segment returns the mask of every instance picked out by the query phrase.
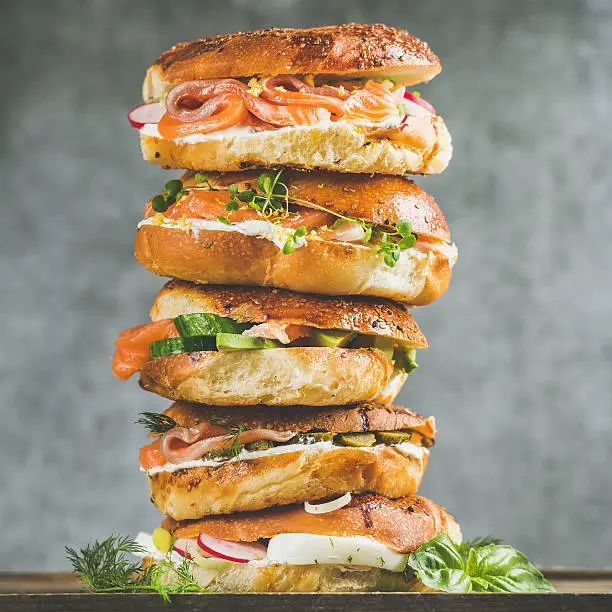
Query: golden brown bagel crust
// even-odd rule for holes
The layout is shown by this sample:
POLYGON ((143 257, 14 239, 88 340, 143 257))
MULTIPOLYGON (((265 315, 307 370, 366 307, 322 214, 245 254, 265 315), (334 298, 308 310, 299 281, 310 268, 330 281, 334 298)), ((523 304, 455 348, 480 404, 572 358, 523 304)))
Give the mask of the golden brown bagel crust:
MULTIPOLYGON (((417 431, 430 440, 428 447, 436 434, 435 417, 425 417, 401 406, 364 403, 352 406, 318 408, 310 406, 295 406, 279 408, 271 406, 226 406, 223 412, 224 422, 228 425, 243 425, 248 429, 262 428, 280 431, 307 432, 313 430, 331 431, 338 433, 376 431, 407 430, 417 431)), ((181 427, 192 427, 204 421, 209 421, 221 413, 219 407, 215 406, 182 402, 175 402, 164 413, 170 417, 181 427)))
POLYGON ((271 507, 316 500, 351 493, 373 492, 392 498, 414 494, 419 488, 427 463, 427 452, 420 458, 402 455, 394 446, 377 445, 369 448, 335 447, 322 451, 317 448, 264 456, 237 462, 230 461, 214 467, 210 466, 197 467, 171 472, 157 472, 149 475, 150 497, 156 507, 163 513, 176 520, 196 519, 209 515, 259 510, 271 507))
POLYGON ((411 496, 393 500, 374 494, 355 496, 348 505, 333 512, 324 514, 308 514, 302 505, 266 509, 262 511, 222 516, 205 517, 199 520, 178 522, 167 517, 161 524, 177 537, 193 538, 202 533, 227 540, 248 542, 263 538, 269 538, 282 533, 304 533, 343 537, 350 536, 362 536, 369 537, 393 550, 405 553, 413 551, 426 541, 443 532, 456 541, 461 539, 459 526, 446 509, 423 497, 411 496))
POLYGON ((137 231, 134 249, 136 258, 143 267, 157 275, 178 278, 199 283, 270 286, 316 294, 339 295, 361 295, 387 298, 415 306, 428 304, 436 300, 447 290, 452 274, 452 269, 446 256, 431 251, 427 257, 412 259, 404 253, 394 268, 387 267, 373 248, 366 246, 309 238, 307 244, 286 256, 272 241, 235 232, 183 229, 143 224, 137 231))
POLYGON ((182 353, 152 360, 143 366, 140 375, 140 384, 145 389, 172 400, 180 400, 221 406, 266 404, 279 406, 300 404, 318 406, 351 404, 366 401, 380 401, 379 397, 392 402, 385 387, 393 374, 394 368, 392 361, 378 350, 317 347, 296 347, 245 351, 227 351, 182 353))
POLYGON ((426 43, 402 30, 379 24, 347 24, 306 29, 287 28, 262 30, 245 33, 240 32, 180 43, 163 53, 148 70, 143 87, 144 100, 159 98, 176 84, 191 80, 227 77, 238 78, 284 74, 338 75, 344 78, 393 78, 399 83, 409 85, 429 80, 442 71, 439 60, 426 43))
POLYGON ((346 297, 336 297, 297 293, 278 289, 209 285, 200 285, 188 282, 174 280, 167 283, 157 295, 150 312, 152 321, 175 317, 181 314, 205 312, 232 318, 239 322, 261 323, 269 321, 278 321, 324 329, 341 329, 358 333, 390 337, 412 347, 427 348, 427 342, 407 308, 388 300, 381 299, 346 297))
POLYGON ((167 168, 218 171, 235 171, 249 168, 286 166, 295 168, 328 170, 344 173, 355 173, 400 175, 408 173, 417 174, 439 174, 445 170, 452 156, 452 141, 443 117, 428 115, 418 117, 408 116, 403 123, 401 133, 345 122, 269 130, 238 135, 221 131, 208 134, 203 139, 163 139, 155 132, 140 130, 141 150, 146 161, 167 168))

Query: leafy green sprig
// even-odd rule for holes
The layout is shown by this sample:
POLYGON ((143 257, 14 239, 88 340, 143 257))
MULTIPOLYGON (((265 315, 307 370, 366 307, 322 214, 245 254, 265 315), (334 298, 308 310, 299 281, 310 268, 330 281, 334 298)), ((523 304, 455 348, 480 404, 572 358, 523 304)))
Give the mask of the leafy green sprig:
POLYGON ((287 185, 281 180, 282 169, 275 173, 267 172, 260 174, 257 180, 257 188, 253 187, 240 191, 236 184, 230 184, 227 189, 230 195, 226 209, 228 213, 227 217, 219 216, 218 220, 229 225, 229 217, 232 212, 239 210, 245 205, 255 210, 264 218, 274 217, 279 218, 285 218, 291 214, 289 207, 289 194, 287 185))
POLYGON ((66 547, 66 553, 75 571, 83 582, 92 590, 100 593, 123 592, 131 593, 140 592, 157 592, 165 601, 170 601, 170 595, 175 593, 196 592, 210 592, 197 584, 191 572, 191 561, 185 557, 179 565, 172 562, 170 552, 162 559, 154 564, 144 567, 141 561, 131 561, 126 555, 145 555, 147 551, 132 538, 112 535, 104 540, 95 542, 78 551, 70 547, 66 547))
POLYGON ((293 253, 300 243, 300 239, 304 238, 307 234, 307 230, 305 226, 302 226, 298 228, 287 238, 282 250, 283 254, 287 255, 293 253))
POLYGON ((177 422, 173 419, 165 414, 148 412, 139 413, 139 417, 135 422, 135 424, 143 425, 146 428, 153 434, 163 434, 177 426, 177 422))
POLYGON ((462 593, 476 592, 541 593, 554 591, 552 585, 529 561, 525 555, 510 546, 499 544, 499 540, 492 538, 483 538, 457 545, 445 534, 441 534, 426 542, 409 556, 405 572, 408 580, 411 569, 420 581, 428 587, 445 592, 462 593))

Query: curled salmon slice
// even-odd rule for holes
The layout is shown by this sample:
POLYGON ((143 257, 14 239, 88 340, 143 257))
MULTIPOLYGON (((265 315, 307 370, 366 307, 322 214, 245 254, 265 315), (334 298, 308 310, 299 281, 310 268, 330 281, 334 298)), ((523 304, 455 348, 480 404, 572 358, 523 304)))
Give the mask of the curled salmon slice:
POLYGON ((207 107, 212 111, 210 115, 201 120, 188 122, 177 119, 167 112, 162 117, 158 125, 159 134, 164 138, 169 139, 179 138, 195 134, 205 134, 229 128, 246 122, 248 118, 248 111, 242 102, 239 96, 225 94, 215 98, 215 104, 207 107))
POLYGON ((373 123, 379 123, 390 117, 394 117, 398 115, 398 103, 395 96, 383 85, 369 80, 362 89, 355 90, 348 99, 344 102, 345 114, 344 120, 363 120, 373 123))
POLYGON ((296 77, 288 75, 277 75, 261 80, 261 97, 278 105, 295 105, 316 107, 325 109, 337 118, 341 117, 345 114, 341 89, 329 86, 325 87, 311 87, 296 77))
POLYGON ((113 374, 120 380, 127 380, 136 372, 140 370, 149 360, 149 343, 159 340, 175 337, 179 335, 172 319, 164 319, 152 323, 136 326, 125 330, 120 333, 115 342, 116 348, 112 363, 113 374))

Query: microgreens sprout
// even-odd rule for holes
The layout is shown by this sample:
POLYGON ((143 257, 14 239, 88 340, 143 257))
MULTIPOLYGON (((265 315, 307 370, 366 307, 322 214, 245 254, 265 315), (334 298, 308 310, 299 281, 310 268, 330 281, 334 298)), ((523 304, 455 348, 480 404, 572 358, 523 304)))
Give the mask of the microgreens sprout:
POLYGON ((284 245, 282 250, 283 254, 287 255, 293 253, 299 245, 299 239, 305 237, 307 230, 305 226, 301 226, 294 231, 287 239, 284 245))

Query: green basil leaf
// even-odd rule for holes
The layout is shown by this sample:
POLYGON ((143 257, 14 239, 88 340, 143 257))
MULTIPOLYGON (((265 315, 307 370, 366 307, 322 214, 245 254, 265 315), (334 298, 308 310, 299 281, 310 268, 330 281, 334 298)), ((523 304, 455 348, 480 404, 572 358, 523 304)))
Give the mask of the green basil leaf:
POLYGON ((421 582, 431 588, 448 592, 470 592, 541 593, 554 591, 552 585, 529 561, 525 555, 510 546, 493 544, 469 546, 456 544, 444 534, 440 534, 435 538, 428 541, 410 555, 407 564, 414 571, 421 582))
POLYGON ((410 554, 407 564, 414 571, 421 582, 431 588, 448 592, 459 592, 464 593, 471 592, 471 580, 466 571, 466 566, 455 545, 446 534, 441 533, 433 539, 426 542, 416 551, 410 554))
POLYGON ((502 546, 491 544, 481 548, 471 549, 478 556, 478 576, 488 583, 488 587, 483 591, 488 592, 550 592, 554 590, 551 584, 544 577, 540 571, 531 564, 526 556, 510 546, 502 546))

